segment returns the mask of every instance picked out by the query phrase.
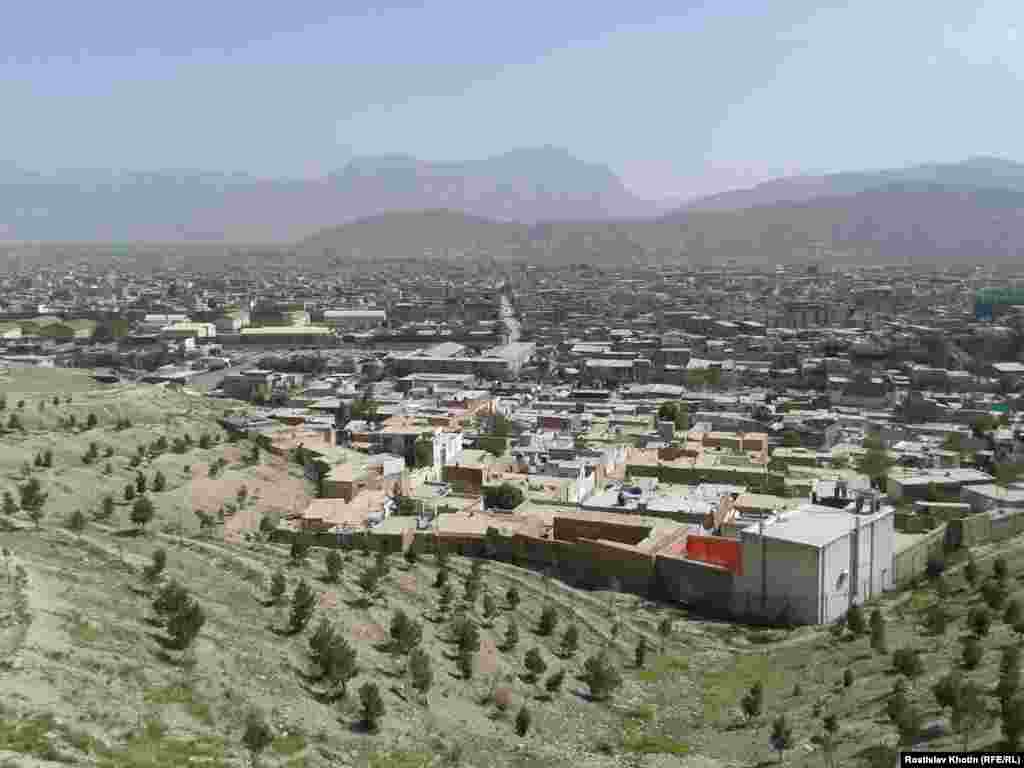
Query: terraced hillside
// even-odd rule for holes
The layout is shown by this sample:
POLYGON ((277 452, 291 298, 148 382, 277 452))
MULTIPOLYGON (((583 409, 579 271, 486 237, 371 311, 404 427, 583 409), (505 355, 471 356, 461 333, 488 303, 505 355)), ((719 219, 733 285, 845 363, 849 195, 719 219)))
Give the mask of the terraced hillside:
POLYGON ((17 498, 17 486, 34 476, 47 496, 42 520, 57 525, 78 509, 90 518, 104 514, 104 497, 111 496, 116 504, 105 522, 115 526, 127 526, 142 474, 147 496, 155 510, 153 526, 166 531, 198 532, 201 521, 196 510, 213 515, 218 528, 230 537, 242 530, 256 527, 263 513, 292 511, 308 504, 312 490, 299 468, 264 451, 254 462, 252 444, 229 444, 216 419, 230 411, 244 409, 245 403, 211 399, 184 391, 144 385, 98 385, 82 370, 16 370, 0 375, 1 424, 6 431, 0 438, 0 492, 9 491, 17 498), (48 457, 50 466, 37 466, 38 458, 48 457), (125 489, 129 484, 135 489, 127 500, 125 489), (218 515, 223 508, 228 514, 225 520, 218 515), (96 455, 87 459, 92 447, 96 455))
MULTIPOLYGON (((876 605, 885 623, 886 649, 873 649, 869 635, 838 634, 829 628, 765 629, 711 622, 629 596, 579 591, 507 563, 483 562, 478 595, 464 599, 474 563, 452 556, 445 568, 453 592, 446 609, 437 580, 442 566, 432 554, 408 561, 359 550, 342 552, 338 581, 327 579, 326 550, 293 553, 230 527, 173 529, 179 507, 188 507, 187 479, 166 463, 167 491, 146 493, 158 510, 155 524, 131 526, 129 506, 121 504, 112 516, 69 527, 67 517, 77 509, 93 510, 104 489, 130 482, 141 468, 151 478, 160 462, 186 462, 229 500, 242 480, 254 487, 261 471, 284 482, 293 470, 266 456, 248 465, 249 443, 220 443, 150 456, 131 467, 136 445, 166 434, 171 444, 183 429, 214 435, 215 405, 155 388, 110 392, 85 386, 54 407, 52 391, 13 390, 7 381, 7 411, 23 413, 25 428, 1 436, 3 482, 14 491, 34 477, 48 494, 38 522, 23 508, 0 514, 0 766, 82 765, 109 768, 249 765, 242 734, 251 711, 262 710, 273 737, 259 758, 267 766, 365 766, 395 768, 452 765, 540 768, 559 766, 748 766, 777 761, 769 739, 777 715, 784 714, 792 729, 784 761, 791 765, 822 765, 823 718, 837 716, 836 765, 891 765, 898 734, 886 710, 894 685, 893 650, 917 649, 922 668, 907 679, 906 696, 923 723, 938 722, 915 737, 938 749, 961 745, 931 689, 959 660, 969 630, 966 613, 1000 591, 1000 606, 989 631, 978 638, 983 657, 965 676, 983 686, 987 719, 972 728, 970 747, 989 747, 1001 739, 995 690, 1002 649, 1019 643, 1013 627, 1001 619, 1004 604, 1020 595, 1018 574, 1024 573, 1024 548, 1017 538, 974 553, 980 577, 968 584, 963 565, 950 563, 942 582, 891 595, 876 605), (331 696, 311 656, 311 639, 324 619, 355 653, 355 671, 344 696, 331 696), (172 580, 184 586, 206 616, 198 634, 184 650, 175 647, 153 601, 172 580), (399 610, 421 628, 418 644, 434 673, 426 697, 412 688, 407 652, 391 645, 391 624, 399 610), (583 673, 586 660, 603 651, 623 680, 607 701, 595 701, 583 673), (460 668, 453 630, 460 614, 480 629, 469 678, 460 668), (385 709, 375 732, 363 727, 359 692, 365 683, 377 684, 385 709), (312 617, 303 627, 290 628, 291 600, 303 582, 313 590, 312 617), (92 430, 70 431, 57 421, 71 407, 105 414, 92 430), (115 478, 104 474, 106 459, 82 464, 90 440, 114 447, 115 478), (756 681, 764 686, 762 710, 745 717, 739 702, 756 681), (949 626, 940 634, 924 627, 936 604, 944 606, 949 626), (998 558, 1008 566, 1000 590, 982 586, 998 558), (194 469, 228 456, 228 467, 212 480, 194 469), (580 631, 576 652, 562 653, 563 636, 571 624, 580 631), (533 648, 546 668, 534 681, 524 665, 533 648), (35 468, 33 457, 47 445, 53 452, 53 467, 35 468), (515 721, 524 704, 532 716, 528 733, 519 736, 515 721), (134 408, 133 427, 116 430, 121 408, 134 408), (363 576, 381 564, 388 567, 378 589, 363 576), (280 600, 271 599, 272 576, 280 571, 285 582, 280 600), (566 672, 561 689, 548 692, 545 683, 558 669, 566 672), (551 634, 540 633, 545 607, 558 619, 551 634), (650 649, 642 667, 636 665, 635 648, 642 637, 650 649), (160 549, 167 555, 163 572, 146 572, 160 549), (505 641, 512 621, 518 628, 518 642, 511 648, 505 641), (672 631, 666 639, 657 630, 666 618, 672 631)), ((247 516, 253 530, 266 505, 261 494, 228 521, 247 516)))

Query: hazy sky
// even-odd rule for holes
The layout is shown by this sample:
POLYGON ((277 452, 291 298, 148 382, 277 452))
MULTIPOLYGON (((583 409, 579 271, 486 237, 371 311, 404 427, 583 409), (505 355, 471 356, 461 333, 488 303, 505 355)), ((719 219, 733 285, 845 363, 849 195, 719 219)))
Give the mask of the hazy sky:
POLYGON ((341 166, 350 155, 403 152, 429 160, 472 159, 520 147, 557 144, 586 160, 606 162, 644 196, 685 195, 731 187, 786 173, 882 167, 987 154, 1023 160, 1019 137, 1024 108, 1024 4, 1017 0, 857 0, 849 4, 748 0, 580 3, 561 1, 378 3, 315 0, 286 3, 189 0, 161 4, 124 0, 5 3, 0 38, 0 164, 40 170, 106 167, 141 170, 173 168, 244 171, 261 175, 316 175, 341 166))

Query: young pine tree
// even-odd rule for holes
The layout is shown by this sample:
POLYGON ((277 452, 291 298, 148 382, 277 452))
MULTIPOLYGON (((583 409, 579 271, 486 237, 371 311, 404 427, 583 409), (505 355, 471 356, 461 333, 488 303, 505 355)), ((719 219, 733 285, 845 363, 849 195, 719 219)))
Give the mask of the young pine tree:
POLYGON ((325 558, 326 577, 329 583, 336 583, 339 581, 343 563, 340 553, 336 550, 332 549, 327 554, 325 558))
POLYGON ((792 728, 789 724, 784 714, 780 714, 773 722, 772 731, 770 737, 770 743, 773 749, 779 753, 780 759, 781 763, 785 752, 793 746, 793 737, 792 728))
POLYGON ((1001 728, 1008 749, 1014 751, 1019 750, 1024 732, 1024 697, 1015 696, 1001 707, 1001 728))
POLYGON ((176 614, 185 607, 189 599, 188 591, 180 583, 172 579, 161 588, 153 601, 152 606, 154 610, 162 619, 176 614))
POLYGON ((515 648, 519 639, 519 633, 517 624, 513 618, 509 618, 505 634, 503 646, 503 650, 511 650, 515 648))
POLYGON ((488 592, 484 594, 483 601, 483 615, 488 625, 492 625, 494 617, 497 615, 497 605, 492 595, 488 592))
POLYGON ((140 530, 145 528, 152 520, 155 515, 155 507, 147 496, 141 496, 134 502, 130 516, 131 522, 140 528, 140 530))
POLYGON ((281 570, 277 570, 271 577, 270 586, 270 595, 272 604, 277 604, 285 593, 287 588, 286 581, 284 574, 281 570))
POLYGON ((608 699, 613 692, 622 685, 622 676, 603 650, 597 654, 587 659, 584 665, 582 679, 589 686, 591 698, 599 701, 608 699))
POLYGON ((973 556, 969 556, 968 560, 964 568, 964 576, 970 587, 973 588, 976 584, 980 574, 978 566, 973 556))
POLYGON ((86 525, 86 518, 80 509, 76 509, 69 516, 66 522, 67 528, 71 531, 80 536, 86 525))
POLYGON ((564 681, 565 673, 564 669, 560 669, 550 675, 545 682, 545 689, 548 695, 553 697, 560 691, 564 681))
POLYGON ((550 636, 556 628, 558 623, 558 615, 553 605, 549 604, 543 608, 538 628, 538 633, 542 636, 550 636))
POLYGON ((252 766, 258 765, 259 758, 262 753, 273 741, 273 733, 262 712, 254 709, 250 711, 247 717, 241 743, 250 754, 252 766))
POLYGON ((886 632, 885 622, 880 610, 876 608, 872 613, 870 621, 871 641, 871 645, 872 649, 881 654, 887 653, 886 632))
POLYGON ((534 682, 547 670, 547 665, 542 656, 539 649, 535 647, 528 650, 524 658, 524 665, 527 671, 527 681, 534 682))
POLYGON ((441 567, 437 572, 433 585, 435 588, 440 589, 446 585, 450 573, 446 567, 441 567))
POLYGON ((308 624, 314 612, 317 599, 316 595, 303 578, 298 584, 293 593, 292 606, 289 621, 289 629, 294 634, 301 632, 308 624))
POLYGON ((1020 685, 1021 665, 1021 650, 1019 645, 1008 645, 1004 647, 1000 665, 1000 674, 997 686, 997 694, 1000 701, 1004 706, 1018 693, 1020 685))
POLYGON ((143 573, 145 579, 151 582, 155 582, 165 570, 167 559, 166 551, 162 548, 158 548, 153 552, 151 564, 145 567, 143 573))
POLYGON ((967 623, 975 637, 983 638, 988 635, 991 625, 991 614, 986 606, 976 606, 968 613, 967 623))
POLYGON ((647 642, 645 637, 641 636, 635 648, 635 663, 637 668, 640 669, 644 668, 647 654, 647 642))
POLYGON ((666 644, 672 633, 673 629, 673 624, 671 619, 665 618, 658 624, 658 632, 661 642, 660 653, 664 656, 666 649, 666 644))
POLYGON ((460 649, 457 658, 457 667, 463 679, 468 680, 472 679, 474 671, 474 656, 473 652, 467 649, 460 649))
POLYGON ((756 681, 748 692, 741 699, 741 708, 748 721, 760 716, 763 710, 763 685, 760 681, 756 681))
POLYGON ((376 732, 379 728, 379 723, 385 712, 384 702, 380 695, 378 687, 375 683, 367 682, 359 690, 361 721, 366 730, 370 732, 376 732))
POLYGON ((965 669, 971 670, 978 667, 983 657, 983 648, 980 642, 976 636, 969 636, 963 641, 962 658, 962 662, 965 669))
POLYGON ((532 720, 530 712, 525 704, 523 704, 520 709, 516 717, 515 724, 515 729, 518 736, 525 737, 529 731, 531 726, 532 720))
POLYGON ((168 620, 167 629, 172 641, 172 646, 179 650, 184 650, 191 646, 205 622, 205 615, 199 603, 194 599, 190 599, 182 609, 176 613, 168 620))
POLYGON ((415 648, 411 653, 409 657, 409 671, 412 687, 422 695, 426 695, 433 683, 433 672, 429 655, 421 648, 415 648))
POLYGON ((855 604, 848 609, 846 620, 847 625, 851 633, 856 636, 862 635, 866 630, 863 611, 860 605, 855 604))

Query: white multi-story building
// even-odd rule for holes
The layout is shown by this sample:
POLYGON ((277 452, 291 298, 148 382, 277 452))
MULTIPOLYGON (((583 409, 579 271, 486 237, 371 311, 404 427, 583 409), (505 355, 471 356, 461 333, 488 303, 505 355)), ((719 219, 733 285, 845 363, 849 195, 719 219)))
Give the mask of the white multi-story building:
POLYGON ((328 310, 324 312, 324 323, 339 330, 368 330, 384 326, 387 320, 387 314, 385 310, 371 309, 354 309, 350 310, 328 310))
POLYGON ((794 623, 821 624, 836 620, 852 606, 874 598, 893 587, 894 507, 880 505, 877 495, 860 495, 845 509, 819 504, 806 504, 790 512, 778 515, 740 530, 742 564, 734 582, 733 607, 735 613, 774 619, 786 614, 794 623))

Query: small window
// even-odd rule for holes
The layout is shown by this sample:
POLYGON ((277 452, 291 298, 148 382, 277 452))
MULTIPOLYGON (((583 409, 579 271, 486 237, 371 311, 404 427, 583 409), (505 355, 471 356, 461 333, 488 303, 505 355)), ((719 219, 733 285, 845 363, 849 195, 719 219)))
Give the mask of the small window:
POLYGON ((836 590, 842 589, 846 585, 848 578, 848 572, 844 570, 840 574, 837 580, 836 585, 836 590))

